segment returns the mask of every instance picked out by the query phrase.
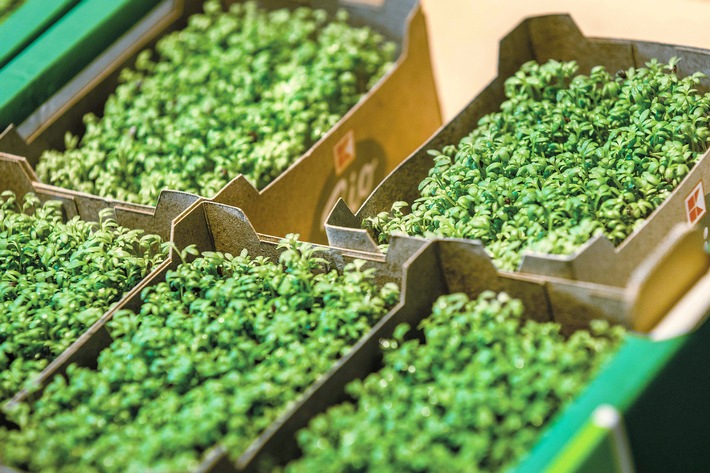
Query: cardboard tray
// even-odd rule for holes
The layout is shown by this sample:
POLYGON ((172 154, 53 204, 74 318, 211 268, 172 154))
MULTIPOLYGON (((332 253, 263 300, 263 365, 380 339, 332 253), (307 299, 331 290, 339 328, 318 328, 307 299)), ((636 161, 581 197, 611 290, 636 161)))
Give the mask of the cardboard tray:
MULTIPOLYGON (((200 251, 220 251, 238 254, 246 248, 252 256, 262 255, 277 261, 281 250, 277 246, 280 239, 257 234, 242 210, 232 207, 202 200, 174 220, 172 240, 178 250, 194 243, 200 251)), ((127 294, 120 302, 107 312, 73 344, 47 367, 34 381, 35 389, 21 391, 8 404, 9 408, 19 402, 36 399, 54 376, 63 374, 69 364, 76 363, 81 366, 95 367, 99 353, 113 342, 105 325, 117 311, 125 309, 139 310, 141 303, 141 293, 145 287, 164 281, 167 271, 176 268, 180 261, 173 251, 169 258, 155 268, 153 272, 127 294)), ((381 286, 387 282, 400 283, 403 261, 419 248, 417 243, 404 242, 385 258, 377 256, 366 260, 366 267, 377 268, 377 284, 381 286)), ((363 256, 357 252, 320 247, 321 252, 318 256, 327 260, 331 266, 341 271, 346 263, 363 256)), ((5 468, 0 463, 0 472, 5 468)))
POLYGON ((138 20, 156 4, 158 0, 84 0, 68 11, 22 51, 17 54, 0 71, 0 83, 4 84, 0 91, 0 128, 4 129, 8 125, 24 120, 45 100, 53 94, 138 20))
MULTIPOLYGON (((228 463, 224 450, 213 451, 210 467, 200 471, 266 471, 278 464, 282 465, 301 454, 295 442, 295 433, 307 425, 309 420, 329 407, 348 399, 343 387, 351 380, 365 377, 381 367, 380 339, 391 337, 396 323, 407 322, 413 327, 431 312, 431 305, 438 295, 462 291, 473 297, 487 289, 506 292, 523 300, 528 313, 544 314, 569 329, 577 328, 592 318, 604 318, 643 330, 629 333, 621 348, 576 400, 555 418, 529 456, 513 472, 572 472, 567 463, 554 463, 600 404, 619 406, 625 413, 635 460, 641 471, 695 471, 691 468, 662 468, 668 466, 707 464, 710 456, 703 447, 710 423, 710 409, 704 407, 698 419, 692 407, 702 407, 710 377, 702 366, 706 358, 690 359, 694 354, 710 352, 707 341, 710 324, 702 322, 710 307, 708 288, 710 281, 710 256, 701 250, 702 233, 686 226, 675 229, 663 244, 663 251, 644 263, 634 275, 632 284, 625 290, 588 283, 526 277, 520 274, 497 272, 479 246, 460 240, 433 240, 424 245, 404 266, 405 303, 417 299, 418 311, 412 312, 402 309, 378 327, 378 331, 342 360, 329 376, 314 385, 293 409, 269 428, 235 466, 228 463), (678 460, 675 454, 662 449, 648 453, 669 437, 679 440, 693 439, 688 448, 696 456, 678 460), (643 320, 654 302, 672 308, 659 310, 666 316, 652 323, 643 320), (668 287, 664 294, 657 298, 653 296, 659 285, 669 284, 676 276, 683 280, 683 284, 668 287), (678 380, 690 393, 680 396, 694 403, 688 405, 678 401, 674 394, 678 380), (690 389, 689 384, 700 376, 701 389, 690 389), (669 413, 660 411, 661 406, 672 406, 669 413), (705 463, 697 463, 698 458, 705 458, 705 463), (689 333, 701 323, 697 332, 689 333), (670 429, 657 428, 668 424, 670 429)), ((398 244, 407 239, 395 238, 392 242, 398 244)))
MULTIPOLYGON (((668 264, 677 262, 682 249, 697 249, 697 245, 686 230, 680 237, 675 236, 662 260, 644 269, 637 285, 627 290, 595 284, 499 272, 494 268, 481 247, 465 240, 437 240, 431 241, 395 238, 387 257, 321 246, 325 257, 338 269, 354 258, 366 259, 368 265, 377 269, 380 282, 400 282, 402 289, 401 300, 329 373, 307 390, 294 407, 287 411, 248 448, 234 465, 221 447, 217 446, 207 452, 198 471, 258 471, 262 461, 286 461, 298 454, 293 434, 326 407, 344 399, 344 384, 357 377, 363 377, 377 368, 380 362, 379 339, 391 336, 396 325, 406 321, 413 326, 430 312, 432 303, 439 295, 455 291, 463 291, 473 295, 488 289, 507 292, 523 300, 529 311, 540 315, 540 320, 557 320, 569 331, 585 326, 590 319, 601 318, 633 328, 657 325, 657 321, 698 278, 698 274, 710 267, 709 256, 699 260, 693 251, 690 256, 699 262, 694 265, 683 259, 684 277, 675 277, 676 285, 668 288, 650 310, 641 301, 668 272, 668 264), (655 314, 656 320, 650 320, 650 313, 655 314)), ((257 233, 241 209, 203 200, 175 220, 171 238, 178 249, 194 243, 200 251, 223 251, 235 254, 246 248, 253 255, 278 256, 277 239, 257 233)), ((141 306, 140 294, 145 287, 163 281, 167 271, 179 262, 172 256, 126 296, 118 306, 108 312, 63 354, 45 369, 36 381, 38 389, 32 393, 22 391, 11 403, 34 399, 55 375, 62 374, 71 362, 84 366, 95 366, 98 354, 112 342, 105 325, 116 311, 126 308, 136 310, 141 306)))
MULTIPOLYGON (((309 5, 333 12, 338 8, 347 9, 353 24, 368 24, 398 45, 399 56, 392 70, 320 140, 278 178, 263 190, 258 191, 239 175, 215 197, 215 201, 243 208, 259 233, 282 236, 296 231, 306 240, 325 243, 323 222, 339 196, 354 206, 359 205, 385 175, 428 138, 442 124, 431 66, 424 14, 417 0, 340 0, 336 3, 317 0, 261 0, 261 4, 268 8, 309 5)), ((83 130, 82 116, 89 112, 101 115, 106 98, 115 90, 119 70, 132 65, 138 52, 150 47, 165 33, 183 27, 189 15, 201 10, 202 0, 162 0, 153 12, 128 32, 23 122, 7 128, 0 137, 0 150, 27 157, 33 167, 45 149, 63 149, 65 131, 80 135, 83 130)), ((228 4, 235 0, 223 0, 228 4)))
MULTIPOLYGON (((588 73, 594 65, 604 65, 609 71, 642 66, 653 57, 665 62, 675 55, 683 58, 678 66, 680 75, 701 71, 710 76, 710 50, 706 50, 638 41, 585 38, 569 15, 552 15, 528 18, 502 39, 500 45, 498 76, 452 120, 438 131, 431 139, 408 158, 379 185, 354 215, 351 209, 357 208, 338 201, 325 225, 329 243, 333 246, 369 252, 380 252, 372 235, 360 227, 363 219, 389 210, 395 201, 413 201, 419 196, 418 186, 433 165, 433 160, 426 151, 457 143, 470 132, 482 116, 498 110, 504 99, 503 84, 525 61, 576 60, 582 73, 588 73)), ((686 198, 699 191, 699 204, 707 209, 707 198, 702 186, 710 184, 710 152, 706 152, 668 199, 648 218, 646 223, 616 248, 605 236, 592 238, 573 255, 549 255, 529 252, 524 254, 519 272, 552 276, 625 287, 633 271, 673 227, 680 222, 700 223, 706 227, 710 226, 710 216, 705 213, 690 219, 690 212, 686 205, 686 198)), ((699 89, 706 91, 710 88, 710 80, 704 78, 699 89)))
MULTIPOLYGON (((262 462, 284 462, 298 455, 293 433, 307 424, 308 420, 331 405, 344 399, 344 386, 352 379, 365 376, 378 368, 380 362, 379 339, 391 336, 397 325, 405 321, 413 326, 430 312, 431 305, 438 295, 461 290, 472 295, 488 289, 507 292, 523 300, 529 312, 539 314, 539 320, 557 320, 569 331, 585 326, 590 319, 603 318, 636 330, 647 330, 655 326, 658 334, 687 330, 681 325, 670 323, 664 316, 710 267, 710 257, 701 250, 697 240, 703 238, 699 231, 682 230, 681 234, 673 234, 658 257, 640 269, 635 284, 625 290, 601 285, 496 271, 480 246, 465 240, 421 240, 395 237, 387 257, 321 246, 324 256, 338 269, 354 258, 366 259, 368 265, 377 269, 380 282, 400 282, 402 289, 401 302, 375 326, 329 373, 307 390, 297 403, 268 428, 244 453, 234 465, 221 447, 216 446, 205 453, 204 460, 198 471, 257 471, 262 462), (652 299, 659 285, 667 289, 652 299)), ((224 251, 236 254, 246 247, 252 255, 278 256, 277 239, 256 233, 245 214, 238 209, 213 202, 199 201, 173 222, 172 239, 178 249, 194 243, 202 251, 224 251)), ((108 312, 65 352, 45 369, 36 381, 38 389, 32 392, 23 391, 10 402, 15 403, 36 398, 53 377, 62 374, 70 363, 95 367, 98 354, 112 342, 105 325, 116 311, 127 308, 135 310, 141 305, 140 294, 145 287, 163 281, 167 271, 178 264, 172 255, 112 310, 108 312)), ((612 365, 629 369, 628 359, 619 355, 631 350, 635 362, 648 372, 662 361, 658 347, 641 335, 631 335, 612 365), (647 353, 639 354, 636 346, 640 343, 650 344, 652 357, 647 353)), ((697 318, 679 317, 680 321, 691 327, 697 323, 697 318)))
POLYGON ((0 68, 4 67, 12 58, 33 41, 61 16, 77 4, 80 0, 28 0, 11 14, 0 26, 0 68))
MULTIPOLYGON (((99 221, 99 211, 109 208, 113 210, 113 216, 119 225, 133 229, 141 229, 150 234, 157 234, 165 241, 169 241, 172 221, 181 214, 199 201, 198 197, 190 194, 168 191, 161 193, 157 208, 135 205, 127 205, 119 202, 100 199, 94 196, 47 186, 37 183, 31 170, 24 159, 0 152, 0 191, 10 190, 19 198, 30 192, 35 193, 42 202, 50 200, 60 201, 65 218, 70 219, 77 216, 86 221, 99 221)), ((0 412, 0 424, 7 423, 0 412)))

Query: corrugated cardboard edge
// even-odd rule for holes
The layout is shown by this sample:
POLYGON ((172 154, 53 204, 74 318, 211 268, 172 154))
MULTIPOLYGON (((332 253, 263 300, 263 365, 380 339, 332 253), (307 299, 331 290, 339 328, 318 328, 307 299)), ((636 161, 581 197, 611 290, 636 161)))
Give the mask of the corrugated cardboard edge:
MULTIPOLYGON (((663 61, 675 55, 682 56, 680 75, 699 71, 710 73, 710 51, 687 47, 645 42, 610 39, 585 38, 568 15, 550 15, 526 19, 500 41, 499 75, 452 120, 438 131, 436 135, 408 158, 383 181, 355 214, 343 203, 337 203, 325 225, 331 246, 358 249, 362 251, 379 251, 371 235, 360 227, 363 219, 389 210, 393 202, 400 200, 412 202, 419 196, 417 187, 433 165, 433 159, 426 152, 430 149, 439 149, 448 144, 456 143, 467 134, 483 115, 495 111, 503 100, 503 82, 525 62, 532 59, 543 61, 552 58, 563 60, 576 59, 583 73, 598 64, 605 64, 609 70, 641 66, 654 56, 663 61)), ((647 222, 633 233, 616 249, 605 236, 595 237, 574 254, 564 256, 524 253, 519 272, 600 283, 624 287, 633 271, 663 238, 675 224, 685 221, 684 198, 701 179, 710 183, 710 167, 707 163, 710 152, 706 152, 668 199, 648 217, 647 222)), ((704 80, 703 86, 708 89, 708 81, 704 80)))

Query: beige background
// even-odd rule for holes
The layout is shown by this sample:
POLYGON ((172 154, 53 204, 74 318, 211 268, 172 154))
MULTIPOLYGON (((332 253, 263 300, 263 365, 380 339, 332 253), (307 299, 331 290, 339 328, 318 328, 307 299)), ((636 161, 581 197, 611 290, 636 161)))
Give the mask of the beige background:
POLYGON ((570 13, 584 34, 588 36, 649 40, 673 44, 710 48, 710 0, 421 0, 427 18, 434 71, 438 86, 444 120, 450 119, 480 91, 496 74, 499 39, 527 16, 550 13, 570 13))

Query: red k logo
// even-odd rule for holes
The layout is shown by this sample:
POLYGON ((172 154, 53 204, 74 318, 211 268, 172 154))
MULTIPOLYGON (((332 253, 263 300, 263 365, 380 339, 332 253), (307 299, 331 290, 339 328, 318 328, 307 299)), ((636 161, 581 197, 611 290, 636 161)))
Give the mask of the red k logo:
POLYGON ((354 161, 356 157, 354 133, 353 130, 349 130, 338 142, 334 147, 334 158, 336 175, 338 176, 354 161))
POLYGON ((702 180, 691 192, 686 199, 686 211, 688 220, 690 224, 695 224, 706 212, 705 194, 704 193, 702 180))

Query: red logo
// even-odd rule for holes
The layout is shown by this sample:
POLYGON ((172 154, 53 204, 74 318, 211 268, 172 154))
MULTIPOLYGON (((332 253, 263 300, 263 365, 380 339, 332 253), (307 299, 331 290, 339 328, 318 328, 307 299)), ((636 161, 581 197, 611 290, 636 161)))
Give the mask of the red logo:
POLYGON ((705 194, 703 188, 703 184, 701 180, 685 199, 687 217, 690 224, 696 224, 699 220, 706 212, 705 194))
POLYGON ((334 160, 336 175, 337 177, 356 159, 355 147, 354 132, 350 129, 338 142, 334 147, 334 160))

